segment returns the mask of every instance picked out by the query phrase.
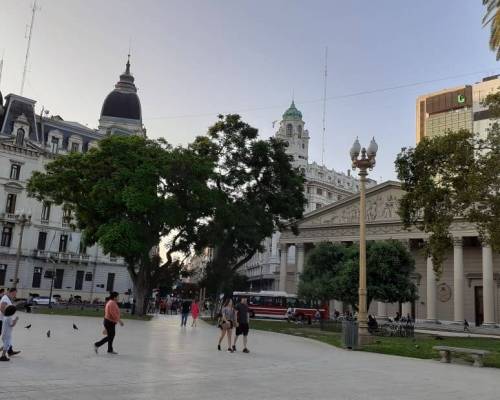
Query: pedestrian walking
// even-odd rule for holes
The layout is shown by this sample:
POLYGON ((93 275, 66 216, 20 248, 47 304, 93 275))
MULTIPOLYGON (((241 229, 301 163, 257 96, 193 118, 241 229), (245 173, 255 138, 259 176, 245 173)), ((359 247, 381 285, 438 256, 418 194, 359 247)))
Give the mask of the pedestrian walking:
POLYGON ((108 354, 119 354, 113 350, 113 343, 115 336, 116 324, 118 323, 122 326, 124 325, 121 319, 120 312, 119 308, 117 303, 119 294, 116 292, 112 292, 105 306, 104 326, 106 335, 103 339, 93 344, 96 354, 98 353, 98 348, 107 342, 108 346, 108 354))
MULTIPOLYGON (((12 306, 17 294, 17 288, 10 288, 0 299, 0 335, 3 330, 3 323, 5 312, 8 306, 12 306)), ((6 349, 9 356, 13 356, 21 352, 13 350, 13 345, 11 340, 8 350, 6 349)))
POLYGON ((183 300, 181 306, 181 327, 183 326, 185 327, 186 326, 188 317, 191 309, 191 302, 188 300, 183 300))
POLYGON ((191 305, 191 310, 192 320, 192 327, 196 327, 197 325, 197 321, 200 312, 198 302, 196 299, 194 299, 191 305))
POLYGON ((224 337, 227 336, 228 346, 227 351, 233 353, 232 342, 232 330, 235 323, 235 316, 233 304, 232 300, 229 298, 224 301, 223 307, 221 311, 219 323, 219 327, 221 330, 221 334, 218 343, 218 350, 221 351, 221 343, 224 337))
POLYGON ((12 330, 19 320, 19 316, 13 317, 16 312, 16 308, 14 305, 10 305, 5 308, 3 319, 3 328, 1 337, 3 345, 2 350, 2 354, 0 357, 0 361, 11 361, 7 356, 12 346, 12 330))
POLYGON ((242 297, 237 305, 236 305, 235 309, 236 317, 235 315, 236 325, 236 330, 235 337, 232 349, 234 351, 236 351, 236 343, 240 335, 243 335, 243 345, 244 347, 242 351, 245 353, 249 353, 247 346, 247 342, 249 330, 249 312, 247 302, 247 298, 242 297))

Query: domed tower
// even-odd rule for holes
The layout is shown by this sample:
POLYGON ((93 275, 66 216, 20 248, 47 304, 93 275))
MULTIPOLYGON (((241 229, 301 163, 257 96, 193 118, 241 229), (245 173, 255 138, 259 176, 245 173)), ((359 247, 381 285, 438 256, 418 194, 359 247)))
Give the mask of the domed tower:
POLYGON ((288 144, 287 150, 287 154, 292 155, 294 159, 293 163, 294 167, 307 167, 308 161, 308 151, 309 135, 308 131, 303 128, 305 124, 302 118, 302 114, 296 107, 293 100, 290 107, 284 112, 276 137, 281 139, 288 144))
POLYGON ((116 84, 114 90, 110 92, 104 101, 99 122, 99 130, 105 134, 129 134, 145 136, 145 130, 142 124, 142 118, 141 105, 134 82, 134 78, 130 72, 130 54, 126 64, 126 69, 124 73, 120 75, 120 79, 116 84))

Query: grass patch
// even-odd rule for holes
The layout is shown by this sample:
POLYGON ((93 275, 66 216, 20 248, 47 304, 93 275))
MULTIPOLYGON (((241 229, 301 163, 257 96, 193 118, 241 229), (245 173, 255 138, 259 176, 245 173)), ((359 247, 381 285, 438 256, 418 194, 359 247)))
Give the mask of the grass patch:
MULTIPOLYGON (((33 314, 59 315, 66 316, 91 317, 98 317, 103 318, 104 314, 104 309, 86 308, 82 309, 78 308, 54 308, 50 309, 47 307, 39 307, 33 310, 33 314)), ((125 319, 132 320, 142 320, 147 321, 151 320, 152 316, 148 315, 142 316, 132 315, 121 310, 121 317, 124 321, 125 319)))
MULTIPOLYGON (((439 356, 438 352, 432 349, 433 346, 442 345, 446 346, 479 349, 491 351, 490 355, 484 358, 484 365, 488 367, 500 368, 500 339, 468 337, 444 337, 438 335, 416 334, 414 338, 388 337, 376 337, 374 343, 363 347, 361 351, 424 359, 433 359, 438 360, 439 356), (436 335, 440 338, 440 340, 436 339, 436 335)), ((317 327, 303 326, 281 321, 275 321, 251 320, 250 325, 251 329, 267 331, 309 338, 323 342, 337 347, 341 347, 341 333, 335 332, 322 331, 317 327)), ((471 358, 465 355, 461 356, 455 355, 454 358, 460 358, 467 361, 472 362, 471 358)), ((205 319, 207 323, 215 324, 215 322, 205 319)))

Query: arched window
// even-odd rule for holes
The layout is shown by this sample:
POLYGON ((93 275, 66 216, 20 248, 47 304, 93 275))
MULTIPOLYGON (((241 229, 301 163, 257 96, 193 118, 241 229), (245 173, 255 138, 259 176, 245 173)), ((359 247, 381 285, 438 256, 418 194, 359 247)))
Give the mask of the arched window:
POLYGON ((302 149, 305 149, 305 145, 306 144, 302 143, 302 149))
POLYGON ((287 136, 292 136, 292 128, 293 130, 292 124, 287 124, 286 128, 286 132, 287 136))
POLYGON ((298 137, 300 138, 302 134, 302 126, 300 125, 298 125, 297 129, 298 133, 298 137))
POLYGON ((20 128, 17 130, 16 139, 16 145, 21 146, 23 146, 25 133, 24 129, 20 128))

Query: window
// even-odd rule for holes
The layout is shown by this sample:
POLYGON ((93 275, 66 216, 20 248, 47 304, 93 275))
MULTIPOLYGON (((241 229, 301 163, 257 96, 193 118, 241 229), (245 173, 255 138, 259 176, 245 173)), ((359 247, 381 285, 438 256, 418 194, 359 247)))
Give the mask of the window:
POLYGON ((20 173, 21 165, 17 164, 11 164, 10 177, 11 180, 19 180, 20 176, 20 173))
POLYGON ((286 132, 287 136, 292 136, 292 131, 293 129, 292 124, 287 124, 286 128, 286 132))
POLYGON ((5 280, 6 276, 7 266, 6 264, 0 264, 0 286, 6 285, 5 284, 5 280))
POLYGON ((56 269, 56 272, 54 282, 54 288, 57 289, 61 289, 63 285, 64 269, 56 269))
POLYGON ((62 222, 63 226, 65 225, 69 225, 71 221, 71 209, 67 207, 64 207, 63 209, 63 213, 62 222))
POLYGON ((19 146, 23 146, 25 133, 24 129, 20 128, 17 130, 16 139, 16 145, 19 146))
POLYGON ((84 275, 84 271, 79 270, 79 271, 76 272, 75 286, 75 290, 82 290, 83 284, 84 275))
POLYGON ((37 247, 38 250, 45 250, 47 234, 47 232, 41 232, 43 231, 39 232, 37 247))
POLYGON ((74 141, 71 145, 71 152, 78 152, 79 150, 79 143, 75 142, 74 141))
POLYGON ((114 285, 115 273, 108 273, 107 279, 106 290, 108 292, 112 292, 114 289, 114 285))
POLYGON ((306 144, 302 143, 302 149, 305 149, 305 145, 306 144))
POLYGON ((320 209, 322 206, 322 204, 320 203, 316 203, 316 209, 320 209))
POLYGON ((53 154, 57 154, 58 153, 59 143, 59 138, 56 137, 52 137, 51 140, 51 151, 53 154))
POLYGON ((93 276, 92 272, 87 272, 85 275, 85 281, 89 282, 93 280, 93 276))
POLYGON ((44 221, 49 221, 50 215, 51 202, 44 202, 42 208, 41 220, 44 221))
POLYGON ((317 191, 316 191, 318 195, 323 195, 323 190, 321 188, 317 188, 317 191))
POLYGON ((5 212, 9 214, 13 214, 15 213, 16 199, 16 194, 13 194, 11 193, 7 195, 7 200, 6 205, 5 212))
POLYGON ((68 235, 66 235, 62 234, 61 236, 60 234, 59 252, 65 252, 67 251, 68 235))
POLYGON ((303 126, 299 125, 297 127, 298 135, 299 139, 300 138, 302 134, 302 127, 303 126))
POLYGON ((35 267, 34 269, 32 281, 32 288, 40 288, 42 273, 42 268, 40 267, 35 267))
POLYGON ((331 199, 332 199, 332 193, 330 192, 328 192, 328 198, 331 199))
POLYGON ((1 238, 0 245, 4 247, 10 247, 11 243, 12 235, 12 227, 6 226, 4 226, 2 230, 2 234, 1 238))

